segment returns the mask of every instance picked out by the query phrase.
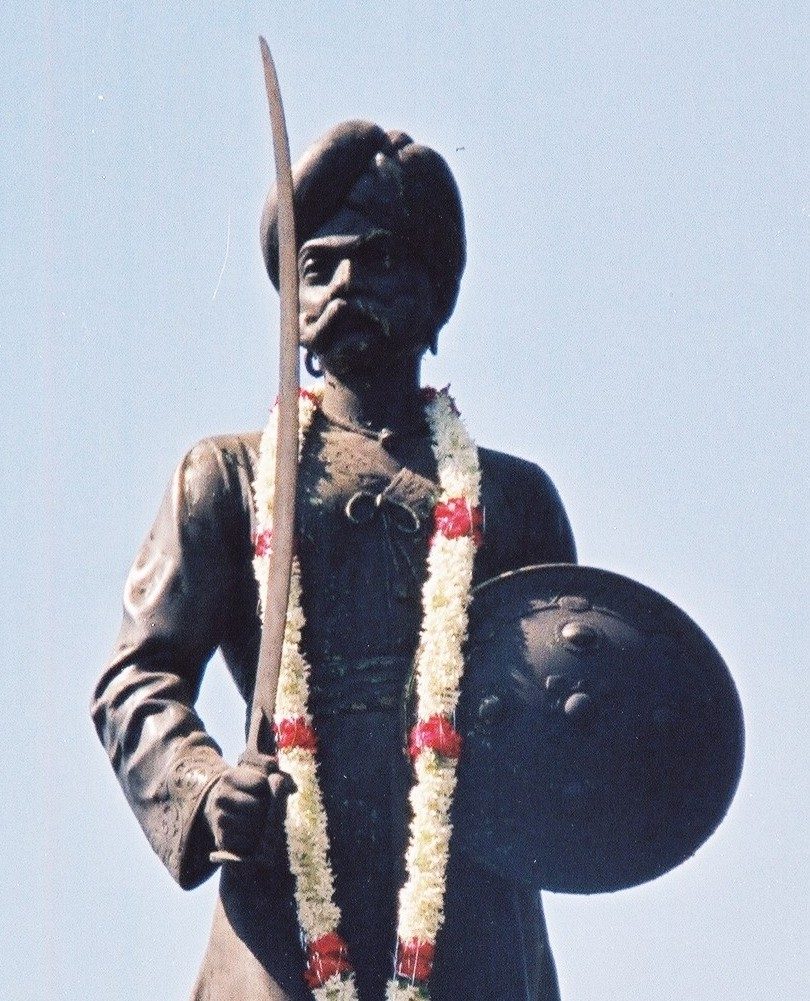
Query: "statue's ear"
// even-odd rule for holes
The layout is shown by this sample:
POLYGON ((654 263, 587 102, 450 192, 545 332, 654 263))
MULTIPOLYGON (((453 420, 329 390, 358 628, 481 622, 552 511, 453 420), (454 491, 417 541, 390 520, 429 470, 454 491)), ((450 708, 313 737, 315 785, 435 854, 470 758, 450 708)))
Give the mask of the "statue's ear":
POLYGON ((441 329, 447 321, 447 316, 443 315, 440 309, 440 304, 442 300, 442 287, 440 282, 434 279, 431 284, 432 290, 432 297, 433 319, 434 328, 427 343, 431 353, 435 356, 438 350, 438 341, 439 333, 441 329))

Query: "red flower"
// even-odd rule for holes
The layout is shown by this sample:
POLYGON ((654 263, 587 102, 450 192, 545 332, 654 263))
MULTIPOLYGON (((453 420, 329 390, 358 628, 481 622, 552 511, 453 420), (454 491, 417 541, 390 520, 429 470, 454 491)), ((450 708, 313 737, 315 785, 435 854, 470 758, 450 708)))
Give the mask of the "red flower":
MULTIPOLYGON (((320 405, 320 400, 317 394, 304 388, 299 388, 298 394, 300 398, 309 399, 316 407, 320 405)), ((274 401, 273 410, 278 406, 280 397, 277 394, 274 401)))
POLYGON ((398 942, 398 949, 396 971, 397 975, 408 980, 424 982, 429 978, 432 970, 435 952, 435 946, 430 942, 414 939, 407 942, 398 942))
POLYGON ((447 758, 458 758, 461 750, 462 738, 446 717, 437 714, 417 723, 410 732, 409 751, 411 758, 415 760, 424 748, 430 749, 447 758))
POLYGON ((420 396, 424 404, 431 404, 438 396, 443 395, 447 397, 452 411, 457 417, 461 414, 457 407, 453 398, 449 393, 449 384, 439 390, 429 386, 422 387, 420 390, 420 396))
POLYGON ((483 540, 483 516, 482 509, 478 506, 470 507, 466 499, 462 497, 456 497, 437 504, 434 510, 434 534, 440 534, 449 539, 453 539, 466 536, 471 536, 475 545, 479 546, 483 540))
POLYGON ((304 717, 282 719, 274 725, 277 747, 281 749, 301 748, 314 752, 317 746, 317 738, 314 730, 306 721, 304 717))
MULTIPOLYGON (((255 555, 259 557, 272 556, 273 552, 273 529, 265 529, 255 535, 253 541, 255 555)), ((298 546, 298 536, 296 535, 293 540, 293 552, 297 554, 298 546)))
POLYGON ((308 986, 313 989, 324 985, 329 979, 337 974, 352 973, 353 969, 348 961, 346 944, 336 932, 331 932, 308 944, 307 949, 307 963, 304 978, 308 986))
POLYGON ((449 392, 450 388, 450 383, 449 383, 438 391, 437 395, 441 395, 446 397, 452 412, 456 417, 460 416, 460 412, 456 404, 454 399, 449 392))
POLYGON ((260 557, 269 556, 272 552, 272 529, 265 529, 254 536, 254 551, 256 556, 260 557))

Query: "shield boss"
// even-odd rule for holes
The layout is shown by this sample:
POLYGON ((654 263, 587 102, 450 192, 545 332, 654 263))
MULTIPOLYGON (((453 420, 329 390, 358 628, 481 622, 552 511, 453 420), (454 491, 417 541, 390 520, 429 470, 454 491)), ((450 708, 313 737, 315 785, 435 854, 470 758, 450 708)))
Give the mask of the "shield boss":
POLYGON ((618 574, 570 564, 525 568, 485 582, 475 592, 471 607, 467 660, 457 723, 464 739, 454 810, 454 846, 506 878, 557 892, 593 893, 617 890, 655 878, 690 857, 719 824, 730 803, 739 779, 744 754, 741 703, 726 665, 707 637, 684 612, 653 590, 618 574))

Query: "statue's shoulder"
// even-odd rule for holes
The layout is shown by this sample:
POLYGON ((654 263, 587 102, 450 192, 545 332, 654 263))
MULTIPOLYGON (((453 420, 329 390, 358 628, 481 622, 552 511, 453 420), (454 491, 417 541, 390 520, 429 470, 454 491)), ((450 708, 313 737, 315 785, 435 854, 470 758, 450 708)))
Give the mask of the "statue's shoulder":
POLYGON ((549 475, 536 463, 517 456, 483 447, 479 447, 478 451, 484 487, 503 491, 510 495, 523 495, 534 500, 544 498, 550 501, 558 501, 557 491, 549 475))
POLYGON ((250 431, 240 433, 212 436, 201 439, 186 452, 176 469, 174 487, 186 517, 192 519, 212 516, 224 506, 244 507, 251 497, 251 487, 255 474, 261 437, 261 431, 250 431))
POLYGON ((522 566, 539 563, 576 562, 576 549, 569 521, 561 498, 550 476, 538 464, 510 454, 479 447, 481 474, 481 502, 485 511, 485 537, 488 532, 493 551, 501 546, 507 555, 487 569, 492 575, 522 566))
POLYGON ((200 463, 201 466, 251 466, 257 463, 262 431, 257 430, 211 436, 201 439, 190 448, 185 459, 200 463))

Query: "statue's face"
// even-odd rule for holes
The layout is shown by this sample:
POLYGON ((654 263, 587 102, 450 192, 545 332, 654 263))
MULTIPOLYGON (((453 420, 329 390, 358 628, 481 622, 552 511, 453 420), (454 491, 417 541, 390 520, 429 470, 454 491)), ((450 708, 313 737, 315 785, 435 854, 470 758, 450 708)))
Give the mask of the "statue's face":
POLYGON ((344 208, 301 246, 299 257, 300 335, 301 345, 316 354, 324 368, 336 375, 378 370, 396 359, 419 357, 433 340, 437 326, 435 294, 432 279, 426 268, 393 234, 352 210, 344 208))

